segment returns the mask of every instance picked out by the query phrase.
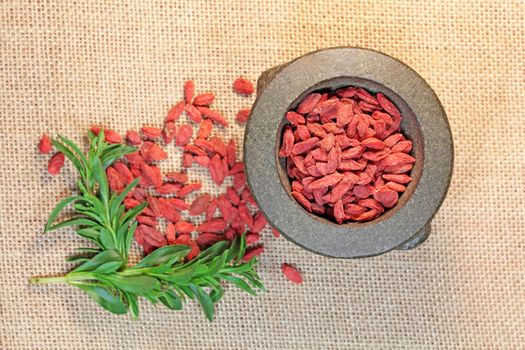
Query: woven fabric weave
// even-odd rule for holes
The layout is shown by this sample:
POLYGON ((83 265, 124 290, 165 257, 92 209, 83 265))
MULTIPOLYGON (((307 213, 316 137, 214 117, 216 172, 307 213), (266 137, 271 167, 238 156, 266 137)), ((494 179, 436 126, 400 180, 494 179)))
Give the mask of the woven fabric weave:
MULTIPOLYGON (((525 28, 525 1, 412 1, 396 0, 374 1, 188 1, 27 1, 0 1, 0 210, 0 349, 170 349, 373 349, 525 348, 525 28), (66 285, 29 286, 28 276, 65 273, 71 266, 63 261, 81 241, 65 230, 42 237, 42 227, 53 205, 73 187, 74 173, 68 164, 57 178, 45 174, 47 158, 37 153, 36 145, 42 132, 65 134, 78 142, 88 126, 97 122, 121 132, 147 124, 160 125, 168 108, 182 97, 182 85, 188 77, 196 80, 198 91, 214 91, 217 96, 216 108, 224 112, 232 123, 222 134, 242 144, 243 128, 233 122, 237 109, 250 106, 253 100, 231 92, 232 79, 241 74, 255 81, 262 71, 319 48, 345 45, 366 47, 385 52, 407 63, 425 78, 438 94, 448 115, 455 141, 455 170, 448 197, 433 222, 433 233, 425 244, 412 252, 394 251, 383 256, 357 260, 336 260, 313 255, 282 239, 263 234, 267 249, 258 269, 270 292, 254 298, 229 287, 217 310, 217 320, 210 324, 193 302, 180 313, 142 302, 140 322, 109 314, 90 301, 82 292, 66 285), (303 272, 305 283, 299 287, 285 280, 280 271, 282 261, 293 263, 303 272)), ((207 173, 194 167, 189 174, 205 183, 204 191, 216 192, 207 173)), ((172 146, 166 169, 178 168, 180 156, 172 146)))

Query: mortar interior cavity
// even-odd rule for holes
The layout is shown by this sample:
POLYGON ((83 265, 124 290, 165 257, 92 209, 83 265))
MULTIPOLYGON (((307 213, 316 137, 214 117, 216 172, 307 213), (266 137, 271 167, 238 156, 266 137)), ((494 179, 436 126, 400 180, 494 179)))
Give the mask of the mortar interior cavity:
MULTIPOLYGON (((333 92, 338 89, 349 86, 361 87, 374 95, 379 92, 383 93, 398 109, 403 117, 401 125, 401 132, 408 140, 412 141, 412 149, 410 153, 416 160, 412 170, 407 174, 412 177, 412 181, 408 184, 405 192, 400 194, 398 202, 393 208, 387 210, 376 218, 374 220, 362 222, 348 222, 341 224, 350 227, 354 226, 373 225, 392 216, 404 206, 410 199, 416 188, 423 171, 424 157, 424 141, 420 126, 414 113, 408 104, 398 95, 393 91, 385 86, 374 81, 355 77, 340 77, 320 82, 311 87, 299 95, 289 106, 288 110, 294 110, 307 95, 313 92, 333 92)), ((296 201, 291 195, 291 182, 286 170, 286 160, 278 156, 284 126, 289 123, 283 114, 276 136, 276 150, 275 159, 281 183, 289 195, 291 200, 296 201)), ((327 224, 340 226, 333 219, 313 214, 303 209, 310 216, 327 224)))

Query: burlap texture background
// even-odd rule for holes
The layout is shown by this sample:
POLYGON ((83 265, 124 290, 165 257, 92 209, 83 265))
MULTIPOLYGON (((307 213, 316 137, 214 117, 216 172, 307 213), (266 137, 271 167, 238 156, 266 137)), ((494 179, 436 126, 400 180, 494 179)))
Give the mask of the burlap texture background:
MULTIPOLYGON (((525 59, 525 2, 514 1, 120 1, 0 1, 0 194, 0 349, 119 349, 203 349, 496 348, 525 348, 525 59), (159 125, 168 107, 181 98, 183 80, 194 77, 199 91, 212 90, 218 94, 216 106, 232 120, 236 110, 253 102, 232 93, 231 82, 239 73, 255 80, 262 71, 314 49, 342 45, 361 46, 380 50, 404 61, 422 75, 435 90, 447 111, 455 141, 455 172, 448 197, 433 223, 433 233, 425 245, 412 252, 394 252, 373 259, 343 261, 314 256, 284 240, 265 235, 267 250, 259 270, 270 292, 254 298, 229 288, 213 323, 207 322, 195 304, 178 313, 143 303, 140 322, 105 313, 81 292, 69 286, 28 286, 29 275, 59 274, 71 267, 63 260, 80 241, 65 230, 42 238, 41 230, 50 210, 74 183, 70 166, 57 178, 45 175, 47 157, 38 156, 35 146, 42 132, 62 132, 78 141, 88 125, 98 122, 122 132, 146 123, 159 125), (279 269, 282 260, 294 263, 304 272, 305 284, 299 287, 284 280, 279 269)), ((223 133, 241 140, 243 129, 235 124, 223 133)), ((177 167, 179 157, 174 151, 165 167, 177 167)), ((192 169, 192 175, 210 183, 208 175, 192 169)))

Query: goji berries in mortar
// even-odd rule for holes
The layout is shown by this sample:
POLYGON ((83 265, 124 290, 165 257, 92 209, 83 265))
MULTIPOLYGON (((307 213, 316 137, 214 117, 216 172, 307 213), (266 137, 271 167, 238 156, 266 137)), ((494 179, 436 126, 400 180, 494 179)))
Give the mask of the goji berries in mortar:
POLYGON ((394 104, 381 93, 373 95, 361 87, 348 86, 334 91, 320 91, 311 93, 304 98, 295 109, 288 111, 285 117, 288 123, 283 129, 279 158, 285 158, 286 168, 291 184, 291 195, 305 210, 341 224, 345 222, 361 222, 373 220, 397 204, 399 197, 406 189, 405 185, 412 180, 409 175, 416 159, 410 155, 413 143, 405 137, 400 129, 402 116, 394 104))

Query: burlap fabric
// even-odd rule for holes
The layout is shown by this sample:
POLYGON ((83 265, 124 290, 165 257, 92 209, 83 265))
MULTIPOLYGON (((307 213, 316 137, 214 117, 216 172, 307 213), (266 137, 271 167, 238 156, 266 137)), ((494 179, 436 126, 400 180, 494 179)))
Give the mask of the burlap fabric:
MULTIPOLYGON (((199 349, 498 348, 525 348, 525 140, 525 3, 521 1, 201 1, 0 1, 0 94, 1 204, 0 229, 0 349, 162 349, 199 349), (314 49, 341 45, 363 46, 383 51, 407 63, 422 75, 435 90, 448 114, 455 141, 455 172, 448 197, 433 223, 433 233, 424 245, 413 252, 394 252, 375 258, 345 261, 325 258, 308 253, 281 238, 275 241, 267 231, 264 238, 267 249, 259 270, 270 292, 253 299, 229 287, 218 309, 216 322, 208 323, 196 305, 189 305, 180 313, 142 303, 140 322, 109 314, 94 304, 81 292, 69 286, 28 286, 29 275, 59 274, 71 267, 63 260, 81 241, 65 230, 43 237, 42 228, 51 208, 74 184, 70 165, 57 178, 45 175, 47 157, 38 155, 35 147, 42 132, 61 132, 77 140, 91 123, 101 123, 122 132, 146 123, 159 125, 169 106, 181 98, 183 80, 194 77, 199 91, 213 90, 218 95, 216 106, 232 120, 237 108, 251 105, 252 99, 239 97, 231 91, 231 82, 239 73, 255 80, 262 71, 314 49), (304 286, 291 285, 280 273, 280 262, 294 262, 304 273, 304 286)), ((222 135, 242 140, 243 129, 234 123, 222 135)), ((191 175, 206 182, 205 190, 212 191, 208 174, 193 168, 191 175)), ((178 154, 172 147, 167 169, 179 166, 178 154)))

